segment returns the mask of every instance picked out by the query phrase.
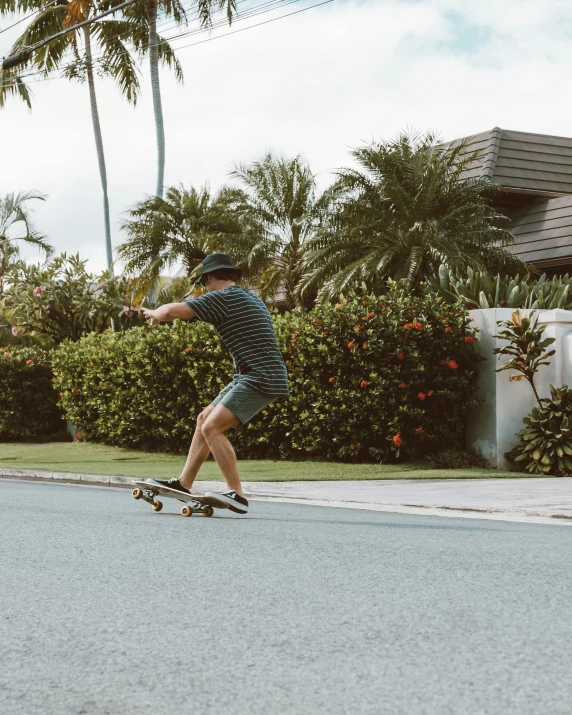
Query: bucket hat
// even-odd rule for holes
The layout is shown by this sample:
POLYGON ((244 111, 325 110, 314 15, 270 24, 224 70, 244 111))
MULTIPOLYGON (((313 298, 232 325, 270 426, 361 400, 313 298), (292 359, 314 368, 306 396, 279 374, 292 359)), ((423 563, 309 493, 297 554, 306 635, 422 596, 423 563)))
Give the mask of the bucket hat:
POLYGON ((237 279, 241 277, 242 273, 241 269, 233 265, 232 259, 230 255, 225 253, 216 252, 209 255, 201 262, 201 273, 195 283, 198 284, 203 285, 202 281, 205 274, 221 269, 229 269, 237 272, 237 279))

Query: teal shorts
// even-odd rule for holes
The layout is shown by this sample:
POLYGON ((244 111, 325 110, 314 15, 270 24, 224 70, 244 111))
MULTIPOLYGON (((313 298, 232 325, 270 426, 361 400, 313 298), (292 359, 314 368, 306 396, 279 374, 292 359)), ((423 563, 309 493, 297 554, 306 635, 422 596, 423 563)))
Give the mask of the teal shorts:
POLYGON ((277 399, 277 396, 271 396, 263 395, 247 385, 234 379, 230 384, 225 387, 213 401, 212 406, 221 404, 229 410, 244 424, 253 418, 257 413, 277 399))

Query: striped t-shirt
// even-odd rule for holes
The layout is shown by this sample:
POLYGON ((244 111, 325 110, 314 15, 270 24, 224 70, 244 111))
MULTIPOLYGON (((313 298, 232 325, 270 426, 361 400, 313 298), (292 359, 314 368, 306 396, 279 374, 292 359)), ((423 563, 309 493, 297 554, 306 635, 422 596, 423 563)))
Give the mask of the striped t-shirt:
POLYGON ((186 303, 194 312, 199 320, 212 324, 233 358, 235 371, 234 379, 244 383, 264 395, 282 397, 289 397, 287 370, 278 346, 270 314, 264 302, 252 293, 234 284, 224 289, 207 293, 186 303))

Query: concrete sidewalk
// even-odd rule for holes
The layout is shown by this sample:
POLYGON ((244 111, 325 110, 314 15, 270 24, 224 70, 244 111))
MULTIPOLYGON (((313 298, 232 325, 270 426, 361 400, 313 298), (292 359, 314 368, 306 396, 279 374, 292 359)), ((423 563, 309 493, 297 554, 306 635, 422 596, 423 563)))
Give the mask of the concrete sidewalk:
MULTIPOLYGON (((243 482, 248 499, 276 501, 415 514, 478 518, 572 525, 572 477, 568 478, 535 478, 464 480, 397 480, 281 482, 243 482)), ((95 486, 132 487, 132 478, 0 468, 0 477, 58 483, 72 483, 95 486)), ((208 491, 219 491, 223 485, 220 481, 195 482, 195 489, 198 494, 208 491)))

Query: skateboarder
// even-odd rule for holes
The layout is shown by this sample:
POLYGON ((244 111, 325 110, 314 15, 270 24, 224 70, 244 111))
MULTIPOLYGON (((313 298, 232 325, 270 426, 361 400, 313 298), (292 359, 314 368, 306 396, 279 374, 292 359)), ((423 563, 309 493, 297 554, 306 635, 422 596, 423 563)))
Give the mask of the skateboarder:
POLYGON ((200 297, 180 303, 166 304, 154 310, 142 309, 151 325, 176 319, 196 319, 212 324, 233 358, 235 373, 232 380, 199 415, 186 463, 179 478, 166 481, 152 480, 147 481, 189 494, 196 475, 208 455, 212 453, 226 481, 229 490, 219 493, 208 493, 218 501, 217 506, 226 507, 240 514, 248 513, 248 502, 242 491, 234 449, 225 435, 228 430, 240 423, 245 424, 264 408, 278 398, 285 398, 289 396, 287 371, 277 343, 270 313, 262 300, 234 283, 241 277, 241 270, 235 267, 230 256, 224 253, 212 253, 201 262, 202 273, 197 281, 207 291, 200 297))

